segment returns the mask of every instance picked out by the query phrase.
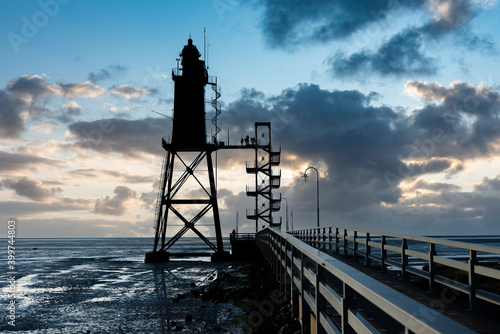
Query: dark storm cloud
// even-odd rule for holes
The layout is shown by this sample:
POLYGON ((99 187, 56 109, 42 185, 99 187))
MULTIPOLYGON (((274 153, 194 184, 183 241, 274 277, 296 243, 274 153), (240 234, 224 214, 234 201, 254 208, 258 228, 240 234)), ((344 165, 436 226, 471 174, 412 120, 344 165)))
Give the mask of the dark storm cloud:
POLYGON ((101 69, 97 72, 90 72, 88 76, 88 80, 93 83, 95 83, 116 78, 124 74, 129 70, 128 66, 126 66, 118 64, 113 64, 101 69))
POLYGON ((315 42, 325 43, 354 38, 361 50, 348 55, 338 52, 327 61, 334 76, 343 78, 372 73, 382 76, 398 76, 411 74, 428 75, 437 73, 437 60, 426 53, 426 44, 452 36, 455 44, 470 50, 477 50, 478 46, 492 53, 495 48, 494 44, 488 37, 476 35, 467 26, 475 17, 479 9, 474 5, 472 0, 368 1, 361 0, 329 1, 312 1, 297 0, 287 1, 265 0, 264 7, 263 29, 269 45, 276 48, 292 49, 315 42), (403 15, 417 10, 428 14, 429 19, 418 26, 408 26, 386 40, 375 50, 368 50, 361 44, 373 41, 371 33, 376 27, 384 29, 389 28, 388 15, 403 15))
POLYGON ((485 178, 482 181, 482 183, 475 186, 474 189, 479 192, 496 192, 500 193, 500 176, 497 176, 497 177, 493 179, 485 178))
POLYGON ((43 186, 42 181, 26 177, 20 178, 11 178, 3 179, 1 182, 4 187, 9 189, 14 190, 16 195, 30 199, 34 201, 46 201, 50 199, 57 193, 62 192, 62 188, 48 188, 43 186))
POLYGON ((441 156, 453 156, 463 158, 472 158, 478 156, 487 156, 495 152, 495 143, 500 137, 500 122, 499 118, 500 108, 500 96, 499 92, 491 88, 480 86, 476 87, 462 82, 453 82, 448 89, 436 83, 428 84, 416 81, 406 83, 407 92, 416 94, 431 102, 440 101, 438 105, 431 103, 419 111, 415 118, 415 125, 422 130, 424 130, 430 135, 432 130, 438 127, 443 130, 448 142, 453 143, 448 145, 437 145, 435 154, 441 156))
MULTIPOLYGON (((286 161, 287 168, 294 169, 309 164, 321 167, 325 189, 330 189, 329 203, 338 210, 356 210, 366 206, 382 203, 397 203, 401 198, 401 190, 398 186, 402 181, 416 179, 421 176, 439 173, 453 174, 464 168, 463 161, 488 156, 496 151, 494 143, 500 136, 500 131, 491 131, 499 126, 500 102, 496 91, 455 82, 450 89, 443 89, 437 85, 427 87, 426 91, 436 89, 429 96, 439 97, 439 104, 431 103, 407 117, 387 107, 376 107, 372 105, 372 94, 365 95, 358 91, 326 91, 315 85, 302 84, 295 88, 285 90, 277 96, 267 97, 253 90, 244 90, 240 98, 229 105, 222 121, 240 136, 244 135, 244 130, 251 128, 253 121, 271 121, 273 128, 273 144, 283 146, 283 157, 296 157, 286 161), (487 124, 490 130, 484 131, 487 124)), ((305 194, 304 201, 311 200, 305 194)))
POLYGON ((286 48, 300 44, 311 42, 327 42, 348 37, 360 30, 367 28, 370 24, 383 20, 393 11, 405 8, 421 8, 425 1, 414 0, 404 1, 380 0, 382 1, 346 0, 335 1, 327 0, 316 1, 298 0, 287 1, 273 0, 267 0, 263 2, 265 8, 263 20, 263 27, 269 44, 274 47, 286 48))
POLYGON ((64 164, 64 162, 35 156, 31 155, 23 154, 9 153, 4 151, 0 151, 0 172, 20 172, 28 170, 33 170, 40 165, 59 166, 64 164))
POLYGON ((69 130, 76 138, 76 142, 69 145, 79 147, 97 151, 103 153, 115 152, 123 154, 130 157, 142 157, 144 153, 155 154, 162 154, 161 139, 171 128, 170 120, 163 118, 148 118, 137 120, 130 120, 112 118, 86 122, 76 122, 69 125, 69 130))
POLYGON ((428 75, 438 72, 435 63, 435 59, 425 55, 423 49, 423 36, 417 31, 412 29, 408 29, 397 34, 392 37, 375 51, 364 50, 353 54, 347 57, 341 53, 337 53, 329 62, 333 76, 346 77, 350 77, 355 76, 361 73, 375 73, 384 76, 393 75, 398 76, 411 74, 428 75))
POLYGON ((118 186, 114 188, 114 193, 113 197, 104 196, 97 200, 95 205, 94 212, 96 213, 108 215, 124 215, 127 211, 127 207, 126 202, 131 199, 137 198, 139 195, 136 191, 124 186, 118 186))

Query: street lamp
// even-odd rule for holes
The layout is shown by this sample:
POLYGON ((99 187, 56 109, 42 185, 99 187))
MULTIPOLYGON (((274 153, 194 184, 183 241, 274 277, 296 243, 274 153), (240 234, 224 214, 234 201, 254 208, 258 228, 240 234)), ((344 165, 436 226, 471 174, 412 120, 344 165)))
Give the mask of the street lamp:
POLYGON ((314 167, 308 167, 304 172, 303 178, 304 176, 304 182, 307 182, 307 176, 308 178, 307 172, 309 169, 313 169, 316 171, 317 175, 317 225, 318 229, 320 225, 319 210, 319 174, 318 170, 314 167))
POLYGON ((286 203, 286 229, 287 233, 289 231, 288 216, 288 202, 286 198, 282 197, 282 199, 284 199, 286 203))

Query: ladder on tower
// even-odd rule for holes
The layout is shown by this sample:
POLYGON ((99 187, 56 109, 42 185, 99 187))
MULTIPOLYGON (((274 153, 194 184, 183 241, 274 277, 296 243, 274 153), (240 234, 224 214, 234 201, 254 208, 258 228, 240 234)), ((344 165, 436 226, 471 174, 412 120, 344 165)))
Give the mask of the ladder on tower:
POLYGON ((165 150, 164 154, 162 166, 162 170, 160 178, 159 188, 157 196, 155 212, 155 216, 153 224, 153 228, 156 229, 159 224, 160 214, 160 209, 162 204, 163 190, 163 186, 162 186, 165 180, 166 174, 166 167, 168 152, 166 151, 165 150))

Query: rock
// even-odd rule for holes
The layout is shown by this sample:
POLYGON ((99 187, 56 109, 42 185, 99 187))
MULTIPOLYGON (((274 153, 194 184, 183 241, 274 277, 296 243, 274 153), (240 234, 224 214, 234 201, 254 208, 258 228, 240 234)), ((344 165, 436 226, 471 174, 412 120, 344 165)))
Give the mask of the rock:
POLYGON ((182 330, 185 328, 183 326, 179 325, 178 324, 175 328, 175 330, 182 330))
POLYGON ((179 298, 177 297, 175 298, 173 298, 172 302, 177 303, 179 302, 179 298))
POLYGON ((186 315, 185 318, 185 322, 192 322, 193 320, 193 319, 192 315, 186 315))
POLYGON ((173 327, 177 325, 178 324, 174 321, 172 321, 169 323, 170 324, 168 325, 173 327))

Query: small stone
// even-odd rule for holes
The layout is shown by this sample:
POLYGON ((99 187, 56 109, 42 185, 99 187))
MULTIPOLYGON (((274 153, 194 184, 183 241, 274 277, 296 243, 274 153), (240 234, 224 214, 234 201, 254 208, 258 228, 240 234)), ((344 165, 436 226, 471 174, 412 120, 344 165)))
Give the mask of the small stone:
POLYGON ((193 319, 192 315, 186 315, 185 317, 185 321, 188 322, 192 322, 193 320, 193 319))
POLYGON ((178 324, 175 328, 175 330, 182 330, 185 328, 183 326, 179 325, 178 324))

